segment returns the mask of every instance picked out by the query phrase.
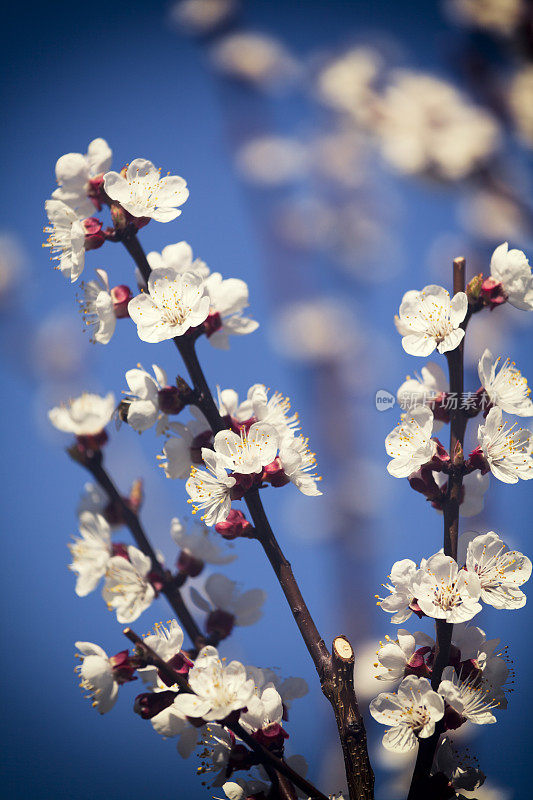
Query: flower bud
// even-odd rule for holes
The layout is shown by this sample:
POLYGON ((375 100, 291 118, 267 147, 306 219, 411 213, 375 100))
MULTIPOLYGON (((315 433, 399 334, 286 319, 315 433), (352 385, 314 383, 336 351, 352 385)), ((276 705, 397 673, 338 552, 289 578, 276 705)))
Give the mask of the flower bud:
POLYGON ((164 691, 151 693, 142 693, 135 698, 133 709, 135 713, 139 714, 144 719, 151 719, 162 711, 169 707, 173 702, 178 693, 168 690, 164 691))
POLYGON ((481 287, 480 295, 482 298, 484 303, 489 306, 492 311, 496 306, 506 302, 507 296, 504 291, 502 283, 495 280, 492 276, 484 280, 481 287))
POLYGON ((142 505, 144 498, 143 483, 142 479, 136 479, 132 484, 127 502, 131 509, 136 513, 137 513, 142 505))
POLYGON ((264 467, 263 472, 263 480, 269 483, 274 487, 280 487, 289 483, 289 479, 286 475, 281 464, 279 457, 277 457, 270 464, 264 467))
POLYGON ((483 274, 479 273, 478 275, 474 276, 466 286, 466 292, 469 302, 475 305, 480 297, 483 281, 483 274))
POLYGON ((235 509, 231 509, 225 521, 217 523, 214 529, 227 540, 231 540, 240 537, 252 537, 254 529, 250 522, 246 519, 243 513, 239 510, 235 509))
POLYGON ((87 195, 91 200, 97 210, 101 211, 103 204, 109 203, 109 199, 104 190, 104 177, 103 173, 95 177, 89 179, 87 195))
POLYGON ((482 449, 478 446, 471 452, 469 457, 465 464, 465 475, 477 469, 479 469, 483 475, 490 471, 490 466, 485 457, 482 449))
POLYGON ((127 545, 123 543, 112 543, 112 556, 119 556, 129 560, 128 550, 127 549, 127 545))
POLYGON ((80 435, 76 436, 78 450, 83 453, 86 454, 98 451, 107 443, 108 439, 107 433, 105 429, 96 434, 86 435, 80 435))
POLYGON ((282 750, 284 745, 284 740, 289 738, 289 734, 277 723, 272 723, 266 727, 255 732, 253 735, 256 740, 265 747, 270 750, 282 750))
MULTIPOLYGON (((190 404, 194 397, 194 393, 183 378, 177 377, 176 386, 166 386, 159 390, 158 395, 159 408, 163 413, 175 415, 180 413, 186 405, 190 404)), ((196 445, 193 439, 193 447, 196 445)))
POLYGON ((191 460, 193 464, 197 464, 204 465, 203 459, 201 453, 202 447, 213 449, 214 435, 211 430, 206 430, 193 438, 190 449, 191 460))
POLYGON ((85 230, 85 240, 84 245, 86 251, 97 249, 103 245, 106 237, 102 229, 102 222, 93 216, 85 219, 82 223, 85 230))
POLYGON ((235 485, 231 489, 230 496, 232 500, 241 500, 244 494, 252 488, 257 488, 261 485, 262 479, 262 473, 250 474, 243 474, 235 472, 232 475, 236 481, 235 485))
POLYGON ((204 332, 208 338, 216 332, 222 328, 222 320, 220 314, 217 312, 210 312, 208 316, 202 325, 204 332))
POLYGON ((445 730, 455 730, 462 726, 467 720, 467 719, 460 714, 454 709, 450 706, 446 704, 444 713, 443 722, 445 730))
POLYGON ((124 285, 119 285, 112 288, 110 292, 113 302, 114 313, 117 318, 125 318, 129 316, 128 309, 128 303, 132 298, 132 294, 128 286, 124 285))
POLYGON ((111 218, 115 229, 120 231, 124 231, 129 223, 128 214, 118 203, 111 203, 110 208, 111 218))
POLYGON ((196 558, 186 551, 182 549, 177 560, 176 565, 180 573, 192 578, 197 577, 202 571, 204 567, 204 562, 200 559, 196 558))
POLYGON ((216 609, 209 614, 206 620, 205 627, 208 635, 217 635, 221 640, 227 638, 233 630, 235 618, 233 615, 228 612, 221 609, 216 609))
POLYGON ((109 660, 110 665, 112 666, 114 679, 120 684, 135 680, 134 674, 136 666, 130 655, 128 650, 124 650, 111 657, 109 660))

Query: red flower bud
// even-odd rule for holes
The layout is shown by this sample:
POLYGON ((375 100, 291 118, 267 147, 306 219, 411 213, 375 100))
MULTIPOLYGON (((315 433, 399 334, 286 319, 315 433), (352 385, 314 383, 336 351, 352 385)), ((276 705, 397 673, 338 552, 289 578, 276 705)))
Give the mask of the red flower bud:
POLYGON ((115 680, 120 684, 131 681, 136 680, 134 674, 136 667, 131 658, 128 650, 124 650, 111 657, 109 661, 112 667, 115 680))
POLYGON ((127 545, 123 543, 112 543, 112 556, 119 556, 129 560, 128 550, 127 549, 127 545))
POLYGON ((250 522, 247 521, 243 513, 239 510, 235 509, 231 509, 225 521, 216 524, 214 529, 226 539, 231 540, 240 537, 250 537, 253 533, 254 529, 250 522))
POLYGON ((216 609, 208 615, 205 625, 208 635, 217 635, 220 639, 224 639, 228 637, 232 631, 234 626, 235 617, 230 613, 221 609, 216 609))
POLYGON ((96 249, 102 246, 106 238, 105 234, 102 230, 102 222, 94 217, 90 217, 83 220, 83 224, 85 231, 85 240, 84 244, 86 252, 87 251, 96 249))
POLYGON ((151 719, 172 704, 178 693, 169 690, 152 693, 144 693, 139 695, 135 698, 133 710, 144 719, 151 719))
POLYGON ((483 282, 481 286, 480 295, 486 305, 488 305, 492 311, 496 306, 506 302, 507 296, 504 291, 502 283, 496 280, 492 277, 488 277, 483 282))
POLYGON ((128 286, 124 285, 117 285, 110 290, 110 293, 113 300, 114 313, 117 318, 124 318, 129 317, 128 308, 128 303, 132 298, 132 294, 128 286))
POLYGON ((277 457, 270 464, 264 467, 262 480, 269 483, 274 487, 280 487, 285 485, 290 482, 283 469, 279 457, 277 457))
POLYGON ((203 329, 205 333, 208 338, 217 331, 221 329, 222 325, 222 320, 220 314, 217 312, 210 312, 207 318, 203 323, 203 329))
POLYGON ((100 450, 105 445, 108 440, 107 431, 106 433, 105 429, 96 434, 86 435, 80 435, 76 436, 77 446, 80 452, 85 453, 94 452, 100 450))
POLYGON ((196 577, 201 573, 204 567, 204 562, 200 559, 194 557, 189 553, 183 550, 180 553, 176 563, 179 572, 191 578, 196 577))
POLYGON ((469 458, 465 464, 465 471, 467 475, 475 470, 479 469, 483 475, 490 471, 490 467, 481 448, 478 445, 470 454, 469 458))

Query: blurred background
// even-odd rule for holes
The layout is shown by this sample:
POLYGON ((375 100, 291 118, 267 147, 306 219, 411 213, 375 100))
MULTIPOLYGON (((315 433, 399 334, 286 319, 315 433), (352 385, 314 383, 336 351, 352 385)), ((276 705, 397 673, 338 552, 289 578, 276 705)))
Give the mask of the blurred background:
MULTIPOLYGON (((341 631, 352 637, 357 653, 357 685, 363 707, 384 687, 373 679, 376 642, 395 630, 373 600, 395 559, 433 554, 442 544, 441 518, 406 484, 387 475, 384 437, 398 423, 400 408, 377 411, 374 397, 381 388, 394 394, 406 375, 423 366, 405 354, 392 321, 404 291, 437 282, 451 289, 451 259, 465 254, 469 276, 487 270, 493 248, 505 240, 532 256, 533 32, 530 4, 523 0, 456 0, 399 4, 358 0, 184 0, 175 4, 153 0, 45 4, 30 1, 3 9, 3 180, 0 255, 3 487, 3 703, 5 798, 205 798, 222 791, 202 788, 194 759, 182 762, 172 741, 164 741, 130 709, 138 687, 125 688, 113 713, 100 718, 82 697, 74 673, 74 640, 95 641, 112 654, 125 647, 120 627, 97 593, 77 599, 66 544, 76 529, 76 508, 86 477, 63 453, 68 438, 50 429, 45 412, 53 405, 84 390, 121 394, 126 369, 158 362, 172 376, 184 370, 171 346, 142 344, 130 326, 120 324, 109 348, 90 344, 75 299, 76 289, 53 270, 43 249, 44 202, 55 186, 54 164, 63 152, 84 152, 92 138, 103 136, 113 149, 113 169, 141 156, 188 180, 190 197, 179 220, 164 226, 153 222, 139 233, 147 252, 184 239, 212 269, 249 282, 252 315, 262 325, 256 334, 233 341, 227 354, 200 342, 199 351, 210 384, 245 392, 257 381, 289 395, 318 458, 324 496, 307 499, 293 487, 264 493, 266 508, 327 643, 341 631)), ((263 619, 252 628, 238 629, 222 648, 223 655, 307 679, 311 692, 290 711, 288 752, 306 755, 311 779, 328 793, 342 788, 342 768, 331 714, 277 584, 254 542, 237 541, 239 559, 223 571, 248 589, 259 585, 269 592, 263 619)), ((529 796, 532 683, 531 605, 509 614, 485 608, 474 622, 507 645, 516 676, 508 710, 462 743, 475 754, 488 779, 475 797, 510 800, 529 796)), ((171 565, 176 554, 169 533, 170 518, 187 514, 185 487, 154 467, 163 441, 124 427, 108 446, 109 469, 124 492, 137 476, 145 480, 143 521, 171 565)), ((467 389, 477 390, 476 361, 484 348, 514 359, 532 380, 531 316, 508 306, 474 317, 467 340, 467 389)), ((531 554, 531 485, 506 486, 493 480, 483 515, 462 522, 462 530, 497 530, 509 545, 531 554)), ((379 744, 383 729, 370 719, 368 729, 379 800, 406 796, 405 760, 386 758, 379 744)), ((133 283, 132 266, 124 249, 109 243, 87 257, 86 276, 99 266, 109 271, 113 283, 133 283)), ((133 627, 142 632, 170 616, 164 600, 158 600, 133 627)), ((428 619, 407 625, 431 633, 428 619)))

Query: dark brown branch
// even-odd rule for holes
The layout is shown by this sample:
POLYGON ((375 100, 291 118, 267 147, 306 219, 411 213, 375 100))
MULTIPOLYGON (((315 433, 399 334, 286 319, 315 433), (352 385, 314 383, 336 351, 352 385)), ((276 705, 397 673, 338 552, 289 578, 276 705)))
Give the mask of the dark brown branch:
MULTIPOLYGON (((183 600, 178 583, 160 563, 154 550, 140 522, 138 515, 129 507, 109 476, 103 465, 103 457, 101 451, 96 451, 91 456, 82 452, 75 446, 68 451, 70 457, 90 472, 98 484, 106 493, 110 502, 120 513, 122 519, 130 531, 139 549, 150 558, 152 565, 152 571, 158 578, 162 585, 161 591, 165 596, 188 635, 192 643, 194 650, 198 650, 208 642, 190 613, 183 600)), ((210 639, 208 643, 217 644, 210 639)))
MULTIPOLYGON (((243 728, 239 722, 231 716, 220 723, 228 728, 246 744, 255 754, 261 763, 279 773, 297 786, 312 800, 329 800, 317 788, 258 742, 243 728)), ((177 684, 182 692, 193 693, 185 676, 176 672, 164 661, 130 628, 124 628, 124 634, 136 647, 148 663, 156 667, 164 678, 172 684, 177 684)))
MULTIPOLYGON (((345 760, 350 800, 373 800, 374 777, 368 754, 363 720, 359 712, 352 675, 348 678, 344 669, 340 671, 338 660, 331 657, 306 604, 288 561, 285 557, 270 526, 257 490, 251 490, 244 498, 252 517, 258 539, 274 570, 317 671, 323 691, 334 709, 345 760)), ((186 335, 173 339, 187 369, 198 398, 197 403, 214 433, 226 428, 205 378, 195 350, 195 339, 186 335)), ((128 240, 124 243, 146 281, 151 270, 140 244, 135 236, 135 241, 128 240)))
MULTIPOLYGON (((444 530, 443 542, 444 554, 457 560, 459 513, 462 491, 464 456, 463 450, 465 430, 468 418, 463 409, 461 401, 464 389, 464 337, 459 346, 453 350, 446 353, 449 372, 449 388, 451 395, 457 397, 457 408, 450 410, 450 451, 451 465, 446 496, 443 504, 444 530)), ((423 800, 430 795, 429 775, 440 737, 444 729, 442 722, 436 725, 435 733, 427 739, 419 739, 419 748, 411 785, 407 800, 423 800)), ((436 646, 431 680, 432 688, 436 691, 440 684, 444 668, 448 665, 453 631, 453 625, 441 619, 436 621, 436 646)), ((453 294, 465 291, 465 259, 460 257, 453 260, 453 294)), ((461 326, 466 330, 469 315, 461 326)))

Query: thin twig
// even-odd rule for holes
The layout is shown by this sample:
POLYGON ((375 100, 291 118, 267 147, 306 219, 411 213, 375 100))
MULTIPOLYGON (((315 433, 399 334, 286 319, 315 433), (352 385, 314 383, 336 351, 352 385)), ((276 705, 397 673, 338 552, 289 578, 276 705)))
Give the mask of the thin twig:
MULTIPOLYGON (((255 527, 256 535, 272 566, 288 602, 305 644, 316 668, 323 692, 333 707, 344 755, 350 800, 373 800, 374 775, 369 760, 364 723, 358 708, 352 674, 348 678, 345 670, 338 670, 338 661, 332 659, 304 600, 290 565, 279 545, 266 516, 257 490, 251 490, 244 497, 255 527), (348 744, 353 740, 355 727, 358 745, 355 749, 348 744), (349 707, 349 715, 345 711, 345 707, 349 707)), ((197 393, 197 405, 203 413, 214 433, 226 428, 205 378, 195 350, 195 339, 186 335, 173 339, 187 368, 193 386, 197 393)), ((151 270, 143 250, 136 236, 132 235, 124 244, 147 282, 151 270)))
MULTIPOLYGON (((446 497, 443 504, 444 529, 443 542, 444 554, 450 556, 457 562, 459 514, 462 490, 464 457, 463 448, 465 431, 468 418, 461 407, 461 399, 464 389, 464 337, 459 346, 446 354, 448 363, 450 393, 458 400, 457 407, 450 410, 450 457, 452 462, 449 476, 446 497)), ((435 753, 444 727, 442 723, 437 724, 435 732, 431 737, 419 740, 419 747, 411 785, 407 800, 423 800, 429 796, 429 776, 435 753)), ((436 645, 431 680, 433 690, 437 691, 441 681, 443 669, 449 664, 453 625, 439 618, 436 622, 436 645)), ((453 294, 465 291, 465 259, 460 257, 453 260, 453 294)), ((463 323, 464 330, 469 320, 469 314, 463 323)))
POLYGON ((68 451, 72 459, 87 469, 99 485, 105 492, 111 504, 119 510, 123 521, 130 531, 139 549, 150 558, 152 565, 152 571, 158 578, 162 585, 161 591, 165 596, 188 635, 192 643, 194 650, 198 650, 206 644, 217 644, 211 638, 206 639, 185 604, 178 584, 168 571, 161 565, 153 548, 141 524, 138 516, 125 501, 108 474, 103 465, 103 457, 101 451, 96 451, 90 456, 82 453, 75 447, 68 451))
MULTIPOLYGON (((220 723, 228 728, 244 742, 256 755, 261 763, 274 769, 286 777, 303 791, 313 800, 329 800, 316 787, 296 772, 281 759, 277 757, 258 742, 242 727, 238 720, 232 719, 231 716, 220 723)), ((164 678, 172 684, 177 684, 182 692, 193 693, 185 676, 176 672, 129 627, 124 629, 123 633, 142 653, 147 662, 156 667, 164 678)))

